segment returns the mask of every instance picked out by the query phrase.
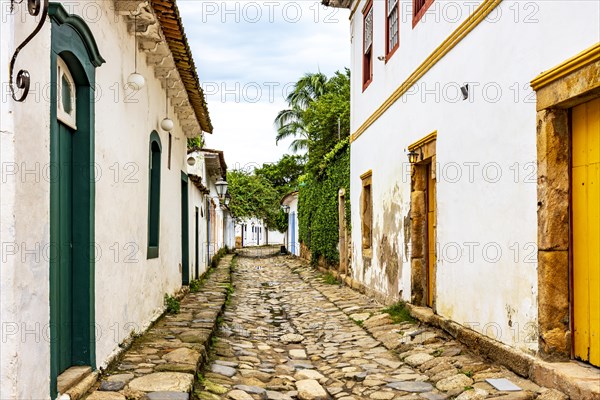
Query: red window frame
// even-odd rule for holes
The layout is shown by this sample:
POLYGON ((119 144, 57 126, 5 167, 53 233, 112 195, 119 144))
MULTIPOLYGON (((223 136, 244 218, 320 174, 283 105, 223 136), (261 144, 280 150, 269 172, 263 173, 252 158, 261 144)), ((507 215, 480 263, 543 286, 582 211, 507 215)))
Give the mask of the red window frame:
POLYGON ((430 7, 434 0, 413 0, 413 8, 412 15, 413 13, 412 24, 413 29, 418 23, 426 12, 429 7, 430 7), (417 11, 417 8, 420 4, 420 7, 417 11))
POLYGON ((373 48, 374 44, 373 35, 374 31, 373 27, 374 21, 374 16, 372 13, 371 30, 371 43, 369 52, 366 52, 367 49, 365 48, 366 26, 367 15, 373 10, 373 0, 369 0, 363 10, 363 37, 362 44, 363 42, 362 51, 362 73, 363 93, 373 80, 373 48))
POLYGON ((400 0, 398 0, 395 6, 397 10, 397 29, 398 39, 396 43, 393 48, 389 49, 390 41, 390 29, 389 8, 388 10, 389 4, 389 0, 385 0, 386 8, 385 18, 386 22, 386 34, 385 38, 386 42, 385 46, 386 50, 386 54, 385 59, 386 63, 393 55, 399 47, 400 37, 400 23, 401 19, 400 10, 400 0))

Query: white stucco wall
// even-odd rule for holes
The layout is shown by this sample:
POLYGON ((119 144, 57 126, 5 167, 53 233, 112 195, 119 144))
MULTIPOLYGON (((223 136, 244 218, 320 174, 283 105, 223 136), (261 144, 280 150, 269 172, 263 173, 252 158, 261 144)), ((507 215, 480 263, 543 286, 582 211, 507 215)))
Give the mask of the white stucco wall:
MULTIPOLYGON (((134 40, 121 17, 114 15, 112 2, 94 2, 94 9, 83 15, 95 37, 101 54, 107 62, 96 70, 97 85, 95 155, 98 170, 95 205, 97 259, 95 267, 96 367, 103 366, 119 349, 118 345, 133 331, 141 332, 163 311, 163 294, 176 292, 181 287, 181 171, 186 171, 186 142, 172 106, 168 114, 174 121, 170 170, 168 166, 168 134, 158 127, 165 115, 164 92, 152 69, 146 66, 142 52, 138 58, 138 71, 146 77, 146 86, 133 97, 126 97, 123 86, 133 69, 134 40), (149 134, 155 129, 162 140, 160 243, 159 259, 147 260, 149 134)), ((4 87, 0 122, 2 162, 12 160, 34 171, 25 175, 22 171, 2 182, 2 243, 18 244, 19 250, 2 262, 1 297, 3 332, 0 399, 48 398, 50 377, 49 310, 49 265, 44 249, 49 242, 49 181, 44 174, 49 161, 49 100, 42 89, 50 83, 50 22, 41 31, 21 53, 16 66, 28 68, 32 78, 32 90, 26 103, 16 104, 6 101, 7 93, 4 87), (14 324, 19 331, 4 337, 6 324, 14 324), (31 254, 21 249, 36 249, 31 254)), ((23 10, 14 29, 14 40, 10 40, 12 33, 11 16, 5 12, 6 1, 2 1, 2 22, 1 67, 2 76, 7 76, 6 65, 14 47, 34 29, 34 21, 23 10)), ((71 2, 67 10, 78 12, 71 2)))
MULTIPOLYGON (((189 188, 190 238, 190 242, 189 246, 190 252, 190 277, 197 278, 195 271, 196 270, 195 237, 195 220, 196 206, 199 211, 198 243, 199 249, 199 257, 198 268, 199 276, 206 272, 208 266, 207 245, 207 232, 206 195, 202 193, 190 180, 188 188, 189 188)), ((204 185, 206 183, 206 168, 204 158, 197 152, 188 155, 196 159, 196 165, 187 167, 188 174, 193 174, 202 177, 204 185)))
POLYGON ((190 242, 189 246, 190 252, 190 277, 197 278, 205 272, 207 268, 207 255, 206 238, 207 230, 205 209, 206 205, 205 197, 190 181, 189 186, 190 198, 189 202, 190 206, 190 242), (198 219, 198 243, 196 244, 196 206, 199 212, 198 219), (198 262, 198 275, 196 275, 196 245, 198 246, 199 259, 198 262))
POLYGON ((27 69, 32 77, 31 91, 26 103, 13 103, 6 83, 8 75, 8 63, 18 43, 35 28, 35 23, 21 6, 17 16, 9 14, 10 1, 0 2, 2 23, 0 40, 2 81, 2 95, 0 116, 2 177, 0 190, 1 204, 1 225, 2 259, 0 308, 2 313, 2 336, 0 398, 15 399, 48 397, 50 356, 48 260, 47 253, 49 238, 48 224, 49 212, 49 180, 47 175, 49 158, 49 133, 49 118, 48 103, 41 91, 50 79, 49 63, 50 25, 46 23, 34 41, 35 45, 25 48, 17 60, 15 75, 22 68, 27 69), (44 52, 48 56, 39 58, 39 51, 44 52))
POLYGON ((287 236, 286 239, 287 250, 294 255, 300 256, 299 230, 298 209, 298 194, 292 196, 286 197, 284 202, 282 204, 289 206, 290 208, 288 216, 288 229, 286 233, 287 236), (293 233, 292 231, 292 225, 294 224, 293 233), (292 224, 292 220, 294 220, 293 224, 292 224))
MULTIPOLYGON (((353 259, 352 272, 354 277, 378 292, 408 300, 411 296, 410 239, 406 237, 410 204, 410 168, 404 149, 435 130, 437 134, 437 312, 512 346, 529 351, 537 350, 537 252, 536 137, 535 98, 528 83, 539 74, 594 44, 600 36, 598 2, 552 2, 524 3, 505 0, 486 20, 480 24, 351 144, 351 188, 353 259), (374 249, 371 264, 363 262, 361 243, 360 197, 362 188, 360 175, 372 169, 374 249), (386 239, 399 266, 396 278, 380 261, 386 239), (459 87, 470 81, 470 99, 462 101, 459 87)), ((464 4, 452 3, 463 7, 462 18, 451 23, 441 1, 437 12, 433 9, 413 30, 409 16, 401 21, 400 48, 386 64, 375 58, 384 54, 385 35, 384 14, 385 3, 375 1, 374 80, 362 94, 362 3, 352 20, 352 133, 356 130, 456 27, 468 14, 464 4)), ((410 1, 401 1, 401 9, 410 14, 410 1)))
MULTIPOLYGON (((13 305, 15 301, 15 293, 10 289, 16 284, 15 267, 18 260, 14 253, 18 253, 15 240, 16 226, 15 216, 13 212, 17 180, 14 147, 15 136, 13 115, 14 105, 10 96, 7 84, 3 82, 2 87, 2 99, 0 103, 0 225, 0 265, 0 318, 2 338, 0 356, 0 365, 4 366, 0 370, 0 398, 8 398, 16 396, 17 390, 13 372, 19 368, 17 355, 20 347, 20 324, 13 305)), ((13 39, 13 20, 8 18, 7 4, 0 3, 2 22, 0 26, 0 56, 3 60, 8 59, 14 50, 13 39)), ((4 62, 0 64, 0 76, 8 77, 8 63, 4 62)))
POLYGON ((268 233, 268 244, 271 245, 283 244, 284 243, 285 233, 280 232, 276 230, 269 230, 268 233))
POLYGON ((225 245, 230 249, 235 249, 235 222, 229 211, 224 213, 226 217, 225 224, 225 245))

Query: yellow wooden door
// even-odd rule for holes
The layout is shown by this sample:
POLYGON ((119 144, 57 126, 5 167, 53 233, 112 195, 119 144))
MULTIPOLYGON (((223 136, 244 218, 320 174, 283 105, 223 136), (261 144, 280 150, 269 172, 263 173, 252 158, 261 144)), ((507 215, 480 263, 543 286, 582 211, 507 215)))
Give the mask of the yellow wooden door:
POLYGON ((435 291, 435 285, 436 243, 436 192, 435 181, 433 175, 432 164, 427 165, 427 289, 427 305, 433 308, 435 291))
POLYGON ((572 113, 572 209, 573 290, 574 346, 575 357, 600 367, 600 97, 573 108, 572 113))

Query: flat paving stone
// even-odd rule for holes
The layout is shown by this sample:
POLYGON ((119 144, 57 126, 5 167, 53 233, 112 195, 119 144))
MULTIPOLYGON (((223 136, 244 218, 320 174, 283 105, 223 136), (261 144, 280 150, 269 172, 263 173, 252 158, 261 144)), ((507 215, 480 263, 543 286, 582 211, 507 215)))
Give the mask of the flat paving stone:
POLYGON ((217 364, 213 364, 211 367, 211 371, 214 373, 229 377, 231 377, 237 373, 236 369, 234 368, 223 365, 217 364))
POLYGON ((164 392, 155 392, 146 394, 146 399, 149 400, 189 400, 189 393, 173 392, 166 392, 162 391, 164 392))
POLYGON ((298 397, 301 400, 327 400, 329 396, 324 388, 320 385, 318 381, 310 379, 302 380, 296 382, 298 397))
POLYGON ((117 392, 121 390, 125 387, 126 383, 127 382, 121 381, 102 381, 100 385, 98 390, 101 391, 108 391, 117 392))
POLYGON ((386 385, 388 387, 401 391, 406 392, 417 393, 428 392, 434 389, 433 385, 429 383, 425 382, 416 382, 408 381, 406 382, 393 382, 386 385))
POLYGON ((96 391, 87 397, 86 400, 126 400, 126 398, 123 394, 116 392, 96 391))
POLYGON ((133 380, 128 384, 129 389, 136 391, 147 392, 167 392, 171 391, 178 392, 188 392, 191 390, 194 379, 194 375, 186 373, 166 372, 159 372, 140 377, 133 380))

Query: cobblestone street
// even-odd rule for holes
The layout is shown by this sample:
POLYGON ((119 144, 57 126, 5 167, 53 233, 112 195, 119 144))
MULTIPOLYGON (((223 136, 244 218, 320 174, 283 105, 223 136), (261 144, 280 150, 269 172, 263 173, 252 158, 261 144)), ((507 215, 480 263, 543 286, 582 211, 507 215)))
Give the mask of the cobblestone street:
POLYGON ((441 331, 413 322, 394 322, 387 313, 381 313, 382 306, 346 287, 326 283, 321 276, 297 259, 279 256, 263 257, 258 249, 253 253, 246 250, 238 257, 232 280, 235 290, 223 316, 223 322, 194 395, 201 399, 231 398, 235 400, 256 399, 398 399, 478 399, 499 397, 503 400, 537 399, 556 400, 567 398, 562 393, 543 388, 501 367, 490 364, 470 353, 441 331), (522 390, 500 392, 485 380, 505 377, 522 390))

